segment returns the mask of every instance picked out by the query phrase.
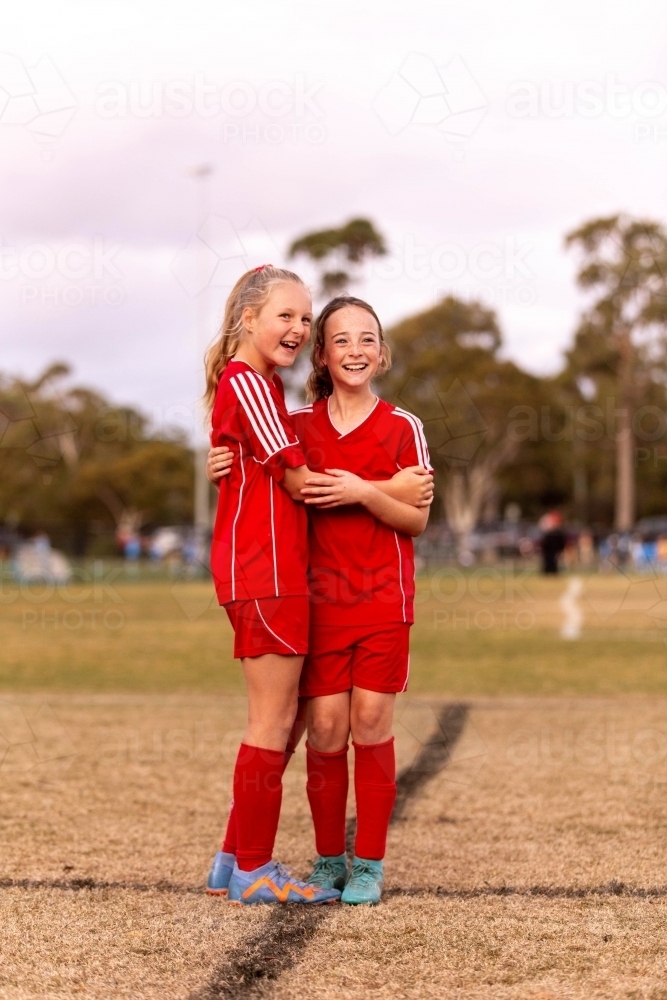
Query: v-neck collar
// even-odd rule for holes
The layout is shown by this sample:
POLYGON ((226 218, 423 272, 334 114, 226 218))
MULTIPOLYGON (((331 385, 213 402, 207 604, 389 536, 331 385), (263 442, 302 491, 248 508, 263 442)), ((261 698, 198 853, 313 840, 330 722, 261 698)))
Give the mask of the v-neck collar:
POLYGON ((274 372, 272 378, 268 378, 256 369, 254 365, 251 365, 249 361, 241 361, 237 358, 229 358, 229 364, 244 365, 261 378, 263 378, 267 385, 271 385, 275 386, 275 380, 276 373, 274 372))
POLYGON ((375 412, 380 401, 380 398, 376 396, 375 403, 373 407, 359 423, 349 430, 343 433, 339 431, 338 427, 334 423, 330 411, 330 401, 331 397, 329 396, 326 401, 326 409, 327 417, 331 426, 338 436, 339 440, 348 436, 353 433, 365 424, 375 412))
MULTIPOLYGON (((274 385, 273 377, 269 380, 260 372, 256 368, 246 361, 237 359, 233 356, 230 360, 230 363, 240 364, 245 365, 262 378, 270 385, 274 385)), ((274 374, 275 377, 275 371, 274 374)))

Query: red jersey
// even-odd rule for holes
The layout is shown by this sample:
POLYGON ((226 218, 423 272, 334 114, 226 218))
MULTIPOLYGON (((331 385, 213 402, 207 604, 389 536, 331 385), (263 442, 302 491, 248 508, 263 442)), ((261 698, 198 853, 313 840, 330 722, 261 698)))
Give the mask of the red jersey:
POLYGON ((212 446, 226 445, 235 453, 230 474, 221 480, 211 552, 211 567, 219 602, 223 604, 266 597, 307 595, 308 591, 307 576, 307 516, 303 504, 293 501, 281 485, 285 469, 305 465, 305 458, 286 408, 282 383, 277 374, 271 383, 244 362, 230 360, 219 382, 212 417, 212 446))
MULTIPOLYGON (((414 621, 414 555, 412 538, 382 523, 361 505, 351 505, 324 510, 309 505, 309 575, 311 591, 311 617, 314 624, 363 625, 414 621)), ((291 414, 309 469, 318 472, 334 468, 350 471, 366 480, 387 480, 404 467, 420 465, 430 470, 430 460, 421 422, 412 414, 380 399, 363 423, 343 435, 334 427, 329 416, 328 400, 322 400, 291 414)))

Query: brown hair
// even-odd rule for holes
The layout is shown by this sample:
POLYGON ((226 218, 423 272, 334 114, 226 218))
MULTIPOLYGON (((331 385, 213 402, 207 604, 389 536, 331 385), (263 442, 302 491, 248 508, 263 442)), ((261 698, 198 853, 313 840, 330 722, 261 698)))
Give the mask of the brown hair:
POLYGON ((307 380, 306 391, 309 400, 316 401, 324 399, 331 395, 333 391, 333 384, 330 373, 322 360, 325 342, 325 328, 328 318, 340 309, 352 306, 362 309, 372 315, 378 326, 381 352, 377 374, 382 374, 390 368, 392 362, 390 348, 384 337, 384 332, 378 316, 370 304, 356 297, 347 295, 341 295, 335 297, 326 304, 315 322, 311 358, 313 370, 307 380))
POLYGON ((300 277, 294 272, 271 265, 264 265, 242 275, 232 289, 226 303, 223 320, 215 340, 207 350, 205 356, 206 389, 203 397, 207 412, 212 410, 219 381, 228 363, 237 351, 242 338, 243 330, 242 313, 247 308, 251 308, 258 313, 266 303, 274 287, 280 284, 291 282, 304 286, 300 277))

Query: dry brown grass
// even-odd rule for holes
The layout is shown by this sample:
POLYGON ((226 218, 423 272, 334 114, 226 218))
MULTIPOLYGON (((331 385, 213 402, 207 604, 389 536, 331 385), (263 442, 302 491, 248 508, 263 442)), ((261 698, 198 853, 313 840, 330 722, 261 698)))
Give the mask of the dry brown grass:
MULTIPOLYGON (((520 700, 476 701, 450 767, 430 782, 390 832, 386 901, 376 910, 329 909, 295 966, 264 991, 274 998, 456 998, 460 1000, 665 1000, 667 967, 663 944, 667 921, 667 897, 658 893, 667 883, 667 727, 664 703, 640 698, 609 701, 520 700), (646 899, 631 895, 632 887, 654 891, 646 899)), ((118 887, 79 889, 4 884, 0 892, 1 949, 0 998, 183 998, 204 984, 229 951, 260 933, 270 909, 239 911, 199 893, 227 808, 230 770, 243 720, 244 700, 211 696, 59 696, 10 698, 1 702, 0 729, 9 741, 0 770, 2 879, 67 881, 87 878, 124 884, 118 887)), ((277 855, 302 873, 313 852, 301 757, 289 770, 277 855)), ((437 717, 429 702, 411 698, 401 707, 397 729, 400 762, 407 765, 437 717)))

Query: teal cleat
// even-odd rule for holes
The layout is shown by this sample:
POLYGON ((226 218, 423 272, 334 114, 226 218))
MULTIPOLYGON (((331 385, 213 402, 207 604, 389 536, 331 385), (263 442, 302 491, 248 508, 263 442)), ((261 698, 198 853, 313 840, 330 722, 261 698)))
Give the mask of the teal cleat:
POLYGON ((228 902, 236 906, 279 903, 294 903, 316 905, 340 902, 340 893, 337 889, 323 888, 308 884, 293 877, 283 865, 272 861, 252 871, 241 871, 236 864, 229 883, 228 902))
POLYGON ((341 896, 341 902, 350 905, 377 905, 380 901, 382 892, 384 873, 382 861, 359 858, 354 856, 351 873, 341 896))
POLYGON ((308 885, 313 885, 321 888, 343 890, 347 877, 347 857, 344 853, 338 856, 318 856, 314 863, 313 871, 306 881, 308 885))
POLYGON ((206 889, 206 893, 210 895, 221 896, 227 896, 229 884, 236 860, 234 855, 220 851, 215 855, 207 881, 206 889))

